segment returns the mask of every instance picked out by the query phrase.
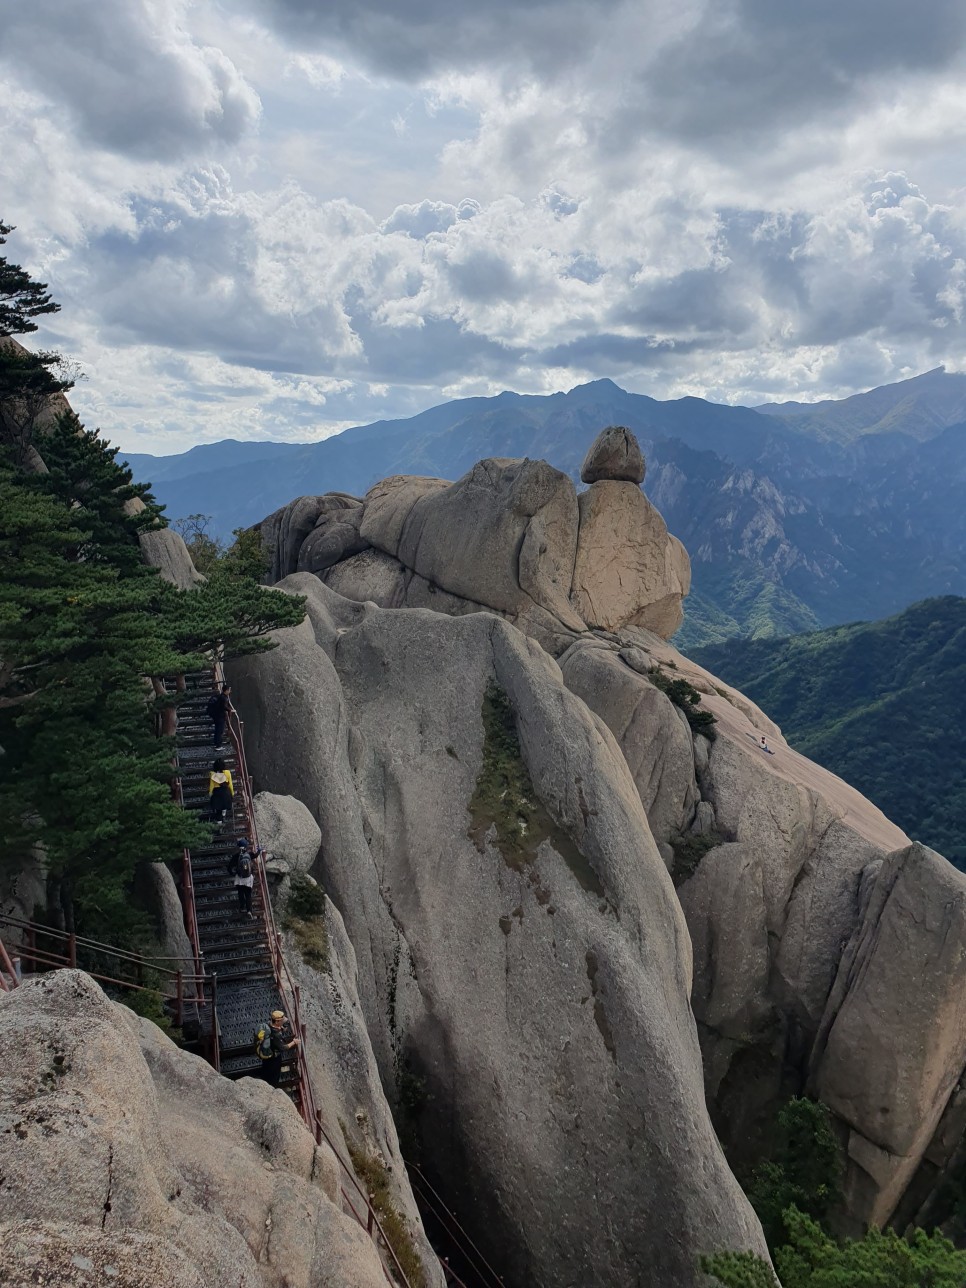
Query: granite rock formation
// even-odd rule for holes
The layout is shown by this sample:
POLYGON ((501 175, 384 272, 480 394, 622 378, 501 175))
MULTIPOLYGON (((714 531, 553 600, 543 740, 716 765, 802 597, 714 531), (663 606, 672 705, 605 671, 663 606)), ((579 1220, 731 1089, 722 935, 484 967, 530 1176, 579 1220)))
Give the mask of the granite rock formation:
MULTIPOLYGON (((540 979, 540 939, 532 939, 530 892, 499 912, 506 938, 504 975, 491 978, 479 912, 508 893, 465 847, 481 760, 479 704, 489 675, 509 694, 522 751, 537 796, 584 859, 588 819, 615 821, 621 811, 587 796, 588 769, 575 755, 589 713, 607 748, 610 788, 623 800, 631 781, 646 825, 627 850, 637 882, 655 883, 655 853, 671 875, 689 934, 679 962, 662 961, 667 980, 693 964, 691 1001, 701 1048, 706 1099, 716 1131, 735 1165, 757 1158, 777 1108, 789 1094, 817 1093, 832 1111, 848 1159, 846 1222, 912 1220, 964 1152, 966 1057, 958 1035, 966 1022, 958 964, 966 943, 958 912, 966 877, 910 840, 854 789, 788 748, 772 721, 743 695, 691 662, 668 643, 687 583, 687 559, 637 486, 632 437, 615 427, 599 436, 584 465, 590 487, 577 498, 561 475, 535 462, 484 461, 459 481, 391 478, 360 500, 340 499, 340 525, 359 535, 326 543, 326 509, 310 532, 335 561, 281 585, 308 596, 309 624, 288 635, 277 653, 239 668, 241 701, 266 734, 256 771, 266 787, 295 793, 314 813, 324 833, 319 873, 362 953, 359 992, 384 1080, 393 1081, 402 1059, 426 1066, 433 1087, 472 1067, 475 1092, 490 1086, 485 1108, 447 1087, 444 1112, 477 1124, 489 1112, 514 1121, 514 1089, 481 1058, 450 1016, 460 985, 432 919, 451 915, 452 881, 471 883, 460 896, 476 913, 471 936, 481 1033, 493 1007, 504 1012, 499 1040, 513 1051, 514 1025, 524 1024, 519 978, 540 979), (532 697, 499 659, 524 655, 554 693, 555 724, 534 714, 532 697), (277 709, 316 757, 288 751, 268 725, 277 709), (511 626, 452 620, 491 609, 529 638, 521 645, 511 626), (687 715, 696 709, 714 716, 714 727, 695 733, 687 715), (666 696, 681 681, 699 703, 666 696), (425 610, 382 614, 376 606, 425 610), (474 632, 488 631, 489 652, 474 632)), ((483 1224, 520 1243, 508 1217, 518 1200, 490 1159, 492 1146, 466 1127, 460 1147, 475 1176, 483 1224)), ((568 843, 548 831, 527 873, 554 908, 555 945, 563 943, 557 884, 543 874, 551 855, 566 868, 568 843)), ((525 1005, 567 1029, 567 982, 532 992, 525 1005)), ((592 1243, 581 1269, 557 1253, 557 1281, 605 1282, 592 1243)), ((620 969, 593 944, 597 970, 634 979, 623 946, 620 969)), ((589 943, 588 927, 575 920, 568 943, 589 943)), ((553 1265, 533 1246, 526 1273, 553 1265)), ((581 1209, 575 1198, 566 1216, 578 1231, 581 1209)), ((441 1174, 457 1175, 453 1157, 440 1160, 441 1174)), ((262 528, 283 531, 286 510, 262 528)))
POLYGON ((458 482, 394 475, 371 488, 363 500, 338 493, 297 499, 258 525, 269 557, 271 582, 295 572, 311 572, 346 598, 375 602, 384 607, 425 607, 455 616, 489 609, 505 617, 556 654, 587 629, 639 625, 668 637, 681 625, 681 602, 691 586, 688 555, 639 488, 645 465, 635 437, 625 428, 605 429, 589 450, 583 473, 592 486, 578 496, 569 478, 543 461, 494 459, 481 461, 458 482))
POLYGON ((343 918, 358 957, 359 994, 384 1083, 398 1090, 404 1073, 424 1090, 411 1123, 453 1208, 473 1214, 472 1236, 496 1259, 508 1282, 562 1286, 698 1283, 697 1254, 712 1247, 764 1247, 756 1221, 725 1163, 704 1109, 700 1052, 689 1008, 690 945, 680 908, 624 757, 607 728, 563 683, 560 668, 535 642, 490 613, 459 617, 349 602, 309 574, 295 574, 280 585, 307 598, 308 618, 299 628, 279 634, 277 651, 232 664, 233 689, 251 735, 251 766, 261 787, 296 794, 317 817, 323 837, 320 877, 343 918), (525 769, 528 825, 507 835, 502 801, 486 795, 484 765, 501 756, 493 693, 515 713, 521 753, 508 772, 525 769))
POLYGON ((227 1081, 201 1059, 181 1051, 151 1023, 108 1001, 96 984, 78 971, 63 971, 28 982, 0 999, 0 1016, 8 1042, 17 1053, 0 1084, 0 1172, 4 1179, 4 1283, 16 1288, 45 1283, 63 1288, 109 1282, 153 1288, 231 1284, 244 1288, 281 1288, 285 1284, 375 1288, 385 1282, 375 1245, 341 1209, 338 1166, 330 1149, 317 1146, 289 1100, 258 1080, 227 1081))

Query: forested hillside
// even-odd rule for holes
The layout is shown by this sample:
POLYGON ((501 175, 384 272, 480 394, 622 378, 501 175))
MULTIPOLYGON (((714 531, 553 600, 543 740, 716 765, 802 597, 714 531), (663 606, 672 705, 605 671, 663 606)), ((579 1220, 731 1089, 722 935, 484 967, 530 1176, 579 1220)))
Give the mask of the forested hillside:
POLYGON ((966 599, 952 596, 926 600, 885 621, 855 624, 777 640, 736 640, 695 650, 696 659, 759 703, 780 726, 791 745, 856 786, 913 838, 938 850, 964 870, 966 865, 966 599))

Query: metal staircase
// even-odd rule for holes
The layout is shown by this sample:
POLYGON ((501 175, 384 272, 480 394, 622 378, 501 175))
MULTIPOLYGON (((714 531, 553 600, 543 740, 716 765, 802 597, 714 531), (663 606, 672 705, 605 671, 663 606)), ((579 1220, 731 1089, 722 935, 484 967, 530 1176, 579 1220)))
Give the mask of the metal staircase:
MULTIPOLYGON (((226 865, 243 837, 254 847, 257 840, 240 723, 235 715, 229 721, 224 745, 216 750, 212 744, 213 725, 206 713, 207 702, 219 686, 215 671, 204 671, 165 684, 178 698, 176 736, 179 798, 184 808, 205 817, 209 808, 208 779, 213 759, 219 755, 231 772, 235 791, 232 817, 210 844, 194 850, 186 858, 191 880, 181 882, 186 912, 194 921, 197 951, 206 975, 217 978, 218 1068, 230 1078, 259 1074, 262 1066, 253 1046, 254 1031, 276 1009, 286 1010, 296 1035, 302 1037, 298 1016, 298 1001, 285 980, 264 872, 258 867, 253 894, 253 921, 239 910, 236 891, 226 865)), ((281 1084, 306 1116, 307 1103, 298 1059, 284 1065, 281 1084)))

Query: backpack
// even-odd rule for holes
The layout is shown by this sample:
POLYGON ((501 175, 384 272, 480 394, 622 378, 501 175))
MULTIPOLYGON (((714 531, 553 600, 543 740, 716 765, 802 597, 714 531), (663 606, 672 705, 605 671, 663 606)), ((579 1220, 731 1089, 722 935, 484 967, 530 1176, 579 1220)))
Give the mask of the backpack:
POLYGON ((261 1060, 270 1060, 273 1056, 271 1041, 271 1030, 269 1022, 263 1022, 256 1030, 254 1036, 254 1051, 261 1060))
POLYGON ((205 710, 208 717, 214 719, 220 712, 222 704, 218 695, 213 694, 208 700, 205 710))
POLYGON ((252 874, 252 861, 251 854, 246 850, 241 850, 237 856, 237 861, 235 875, 241 878, 249 878, 252 874))

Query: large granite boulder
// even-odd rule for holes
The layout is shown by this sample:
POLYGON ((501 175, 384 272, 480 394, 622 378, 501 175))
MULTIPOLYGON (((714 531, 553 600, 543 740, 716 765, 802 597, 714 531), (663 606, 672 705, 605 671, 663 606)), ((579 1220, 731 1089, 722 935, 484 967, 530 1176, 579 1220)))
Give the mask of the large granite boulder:
POLYGON ((643 482, 646 470, 644 458, 635 435, 627 427, 611 426, 601 431, 589 448, 581 467, 580 477, 583 482, 592 484, 602 480, 627 481, 638 485, 643 482))
POLYGON ((374 1288, 385 1283, 376 1248, 362 1230, 342 1213, 338 1166, 330 1149, 317 1146, 289 1099, 259 1080, 228 1081, 199 1058, 178 1049, 156 1026, 109 1001, 90 978, 77 971, 61 971, 29 981, 0 999, 0 1024, 16 1057, 0 1082, 0 1166, 4 1197, 4 1283, 20 1288, 44 1282, 66 1285, 116 1282, 152 1288, 221 1284, 252 1288, 321 1284, 374 1288))
POLYGON ((321 842, 321 832, 309 809, 295 797, 261 791, 254 796, 254 811, 259 844, 264 847, 272 859, 283 861, 289 874, 306 874, 315 862, 321 842))
POLYGON ((580 631, 585 626, 568 605, 577 539, 577 509, 574 488, 567 477, 544 462, 491 460, 481 462, 454 485, 431 479, 391 478, 368 492, 361 533, 373 545, 431 583, 451 593, 515 617, 538 605, 566 625, 580 631))
POLYGON ((682 600, 690 590, 690 562, 682 544, 668 533, 663 518, 634 483, 600 480, 579 496, 580 523, 571 594, 573 605, 588 626, 612 631, 624 626, 640 626, 668 639, 675 633, 683 620, 682 600))
POLYGON ((245 713, 254 772, 266 789, 293 791, 313 810, 323 834, 322 876, 356 949, 359 995, 384 1082, 398 1088, 403 1072, 421 1094, 408 1097, 409 1128, 421 1141, 428 1169, 508 1281, 560 1286, 698 1284, 698 1253, 719 1247, 764 1249, 757 1222, 728 1170, 704 1109, 699 1049, 689 1007, 690 949, 683 918, 628 767, 608 728, 563 684, 560 670, 544 651, 499 618, 479 613, 462 617, 349 603, 307 574, 289 577, 281 588, 307 596, 307 621, 279 635, 276 651, 232 663, 233 694, 245 713), (488 798, 486 766, 495 760, 523 783, 527 828, 512 818, 508 834, 499 797, 488 798), (520 751, 506 750, 503 721, 512 715, 520 751))
MULTIPOLYGON (((814 1090, 848 1127, 846 1180, 850 1212, 856 1224, 885 1224, 894 1211, 932 1142, 932 1164, 938 1162, 934 1137, 966 1065, 966 876, 934 852, 916 843, 887 857, 870 880, 862 914, 845 949, 826 1007, 812 1059, 814 1090)), ((946 1141, 947 1159, 955 1142, 946 1141)))

